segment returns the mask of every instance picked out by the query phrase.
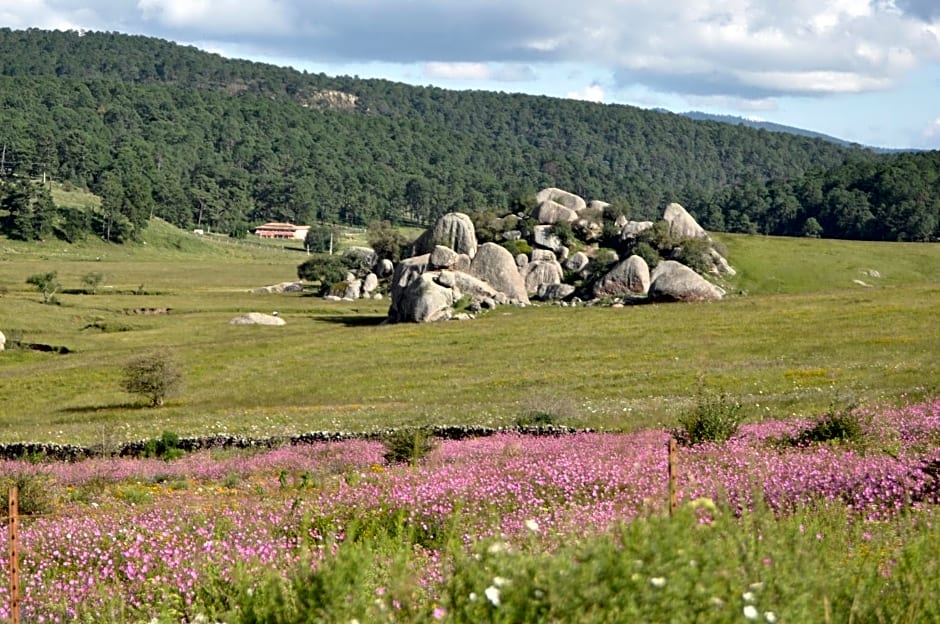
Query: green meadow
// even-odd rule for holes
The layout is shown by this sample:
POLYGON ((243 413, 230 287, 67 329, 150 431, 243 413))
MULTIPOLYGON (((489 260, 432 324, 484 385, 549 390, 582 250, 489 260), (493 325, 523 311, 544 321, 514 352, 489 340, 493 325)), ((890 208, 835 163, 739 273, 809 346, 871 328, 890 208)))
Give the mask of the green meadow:
POLYGON ((529 414, 548 414, 554 423, 619 432, 672 424, 704 388, 736 397, 752 421, 818 414, 832 406, 901 400, 936 394, 940 376, 940 246, 721 235, 738 274, 728 285, 729 296, 721 303, 614 307, 504 306, 472 321, 422 325, 382 325, 389 301, 328 302, 308 294, 260 295, 250 289, 296 279, 296 268, 306 257, 300 245, 199 237, 154 220, 140 242, 117 247, 102 242, 25 244, 0 238, 0 327, 9 341, 68 349, 68 354, 11 348, 0 355, 0 442, 20 441, 107 444, 159 436, 164 430, 186 435, 225 433, 261 436, 322 430, 371 431, 409 425, 510 425, 529 414), (135 356, 156 351, 168 352, 183 373, 184 389, 157 410, 119 388, 123 365, 135 356), (246 312, 276 311, 288 322, 284 327, 232 326, 229 319, 246 312), (42 294, 25 281, 33 274, 56 271, 62 288, 53 304, 42 304, 42 294), (93 272, 104 276, 96 294, 83 293, 82 277, 93 272))

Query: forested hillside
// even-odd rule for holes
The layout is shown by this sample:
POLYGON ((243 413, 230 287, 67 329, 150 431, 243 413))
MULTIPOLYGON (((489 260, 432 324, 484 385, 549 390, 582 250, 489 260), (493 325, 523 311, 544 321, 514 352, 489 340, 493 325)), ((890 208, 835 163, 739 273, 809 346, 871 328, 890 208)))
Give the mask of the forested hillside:
MULTIPOLYGON (((585 197, 624 203, 633 218, 651 218, 670 200, 686 203, 715 229, 774 231, 802 229, 808 216, 799 211, 782 226, 767 222, 773 209, 757 214, 761 202, 730 202, 739 188, 770 188, 835 168, 879 167, 883 161, 872 152, 812 139, 633 108, 522 95, 453 91, 374 80, 314 75, 257 63, 233 60, 156 39, 110 33, 15 31, 0 29, 0 169, 5 174, 0 219, 8 235, 29 238, 89 230, 114 241, 132 237, 153 214, 181 226, 243 233, 249 224, 269 220, 363 224, 375 219, 424 223, 447 211, 509 207, 515 199, 547 186, 564 187, 585 197), (42 193, 21 180, 50 178, 91 189, 103 197, 101 212, 93 214, 60 214, 48 209, 42 193)), ((823 236, 846 235, 821 219, 823 236)), ((923 204, 937 212, 935 183, 923 204)))

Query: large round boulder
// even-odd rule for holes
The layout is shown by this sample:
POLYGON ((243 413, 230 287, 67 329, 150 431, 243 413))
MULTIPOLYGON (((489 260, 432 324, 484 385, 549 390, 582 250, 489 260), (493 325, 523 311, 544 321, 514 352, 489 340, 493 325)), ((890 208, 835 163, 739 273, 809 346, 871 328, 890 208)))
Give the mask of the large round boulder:
POLYGON ((618 263, 594 285, 594 297, 601 297, 631 295, 645 295, 649 290, 651 280, 649 268, 646 262, 641 256, 633 255, 618 263))
POLYGON ((585 200, 577 195, 554 187, 550 187, 539 191, 536 195, 536 203, 540 203, 548 201, 553 201, 576 212, 582 212, 587 206, 585 200))
POLYGON ((470 274, 486 282, 496 290, 506 295, 510 302, 528 304, 529 301, 524 280, 519 272, 513 254, 496 243, 485 243, 479 247, 471 263, 470 274))
POLYGON ((531 216, 541 224, 551 225, 560 222, 575 222, 578 218, 578 213, 573 210, 554 201, 548 200, 540 203, 533 209, 531 216))
POLYGON ((550 260, 535 260, 528 263, 521 273, 524 280, 526 289, 528 293, 537 293, 540 286, 547 285, 554 285, 562 283, 563 273, 561 265, 553 258, 550 260))
POLYGON ((654 301, 674 301, 681 302, 714 301, 721 300, 725 292, 720 288, 709 282, 689 267, 674 261, 668 260, 659 263, 652 273, 648 294, 650 299, 654 301))
POLYGON ((471 258, 475 256, 477 249, 477 241, 474 226, 469 216, 463 213, 453 212, 442 216, 415 241, 413 249, 413 255, 420 255, 432 252, 437 244, 446 247, 460 254, 465 254, 471 258))
POLYGON ((393 301, 389 314, 389 322, 431 322, 450 319, 453 314, 453 308, 456 298, 454 290, 435 282, 441 277, 439 272, 428 272, 411 281, 407 286, 398 293, 398 299, 393 301))

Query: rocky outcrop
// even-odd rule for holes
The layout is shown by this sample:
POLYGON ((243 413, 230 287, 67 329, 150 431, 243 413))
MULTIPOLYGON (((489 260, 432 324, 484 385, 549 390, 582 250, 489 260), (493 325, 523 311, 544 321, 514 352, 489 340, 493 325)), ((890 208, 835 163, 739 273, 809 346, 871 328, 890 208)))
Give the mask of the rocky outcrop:
POLYGON ((286 321, 275 313, 269 314, 251 312, 235 317, 228 322, 233 325, 253 325, 276 326, 281 326, 286 325, 286 321))
POLYGON ((562 283, 557 284, 543 284, 539 286, 535 296, 540 300, 545 301, 561 301, 573 295, 576 289, 573 285, 562 283))
POLYGON ((529 304, 529 301, 524 280, 517 269, 514 257, 508 250, 495 243, 484 243, 479 248, 471 263, 470 274, 488 283, 497 291, 503 293, 511 303, 529 304))
POLYGON ((722 299, 724 291, 706 280, 692 269, 678 262, 668 260, 659 263, 652 273, 648 294, 651 301, 660 302, 683 302, 716 301, 722 299))
POLYGON ((431 253, 437 245, 446 247, 460 254, 465 254, 472 259, 477 251, 477 241, 474 226, 469 216, 463 213, 454 212, 446 214, 439 218, 432 227, 425 231, 415 242, 412 255, 421 255, 431 253))
POLYGON ((650 287, 651 279, 649 268, 645 260, 639 256, 633 255, 625 260, 618 263, 594 285, 594 297, 614 297, 628 295, 646 295, 650 287))
POLYGON ((584 210, 587 205, 584 199, 577 195, 557 188, 550 187, 542 190, 536 194, 536 202, 540 204, 547 201, 553 201, 576 212, 580 212, 584 210))
POLYGON ((691 238, 699 238, 711 240, 709 235, 681 205, 677 203, 671 203, 666 208, 664 212, 663 218, 669 225, 669 233, 674 239, 691 238))

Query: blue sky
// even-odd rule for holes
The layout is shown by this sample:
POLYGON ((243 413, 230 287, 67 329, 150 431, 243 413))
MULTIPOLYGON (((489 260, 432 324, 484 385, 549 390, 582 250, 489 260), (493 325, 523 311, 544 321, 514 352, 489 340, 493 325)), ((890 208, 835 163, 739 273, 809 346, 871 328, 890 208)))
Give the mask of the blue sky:
POLYGON ((680 111, 696 110, 756 118, 810 129, 867 145, 940 149, 940 2, 933 0, 642 0, 175 0, 0 0, 0 26, 114 31, 150 35, 197 46, 232 57, 247 58, 318 72, 376 77, 447 88, 533 93, 680 111))

